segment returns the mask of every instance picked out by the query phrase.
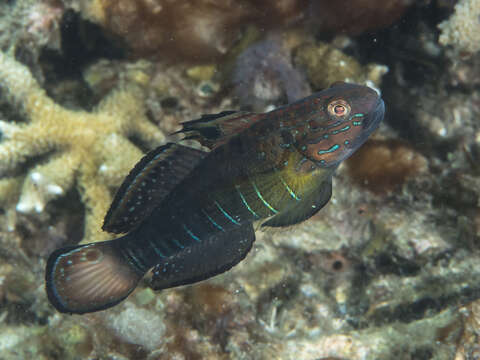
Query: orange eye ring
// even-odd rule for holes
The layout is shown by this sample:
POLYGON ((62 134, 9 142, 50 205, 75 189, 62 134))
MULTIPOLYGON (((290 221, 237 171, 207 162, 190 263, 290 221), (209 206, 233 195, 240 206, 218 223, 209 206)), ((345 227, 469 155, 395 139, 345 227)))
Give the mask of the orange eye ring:
POLYGON ((338 117, 342 117, 346 116, 350 113, 351 109, 350 105, 345 101, 343 100, 337 99, 339 100, 334 100, 328 104, 328 113, 333 116, 338 117))

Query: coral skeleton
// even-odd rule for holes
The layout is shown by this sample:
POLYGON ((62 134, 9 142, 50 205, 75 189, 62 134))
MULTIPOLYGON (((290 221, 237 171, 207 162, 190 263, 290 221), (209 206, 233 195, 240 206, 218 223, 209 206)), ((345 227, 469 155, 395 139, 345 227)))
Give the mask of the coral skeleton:
MULTIPOLYGON (((111 190, 120 185, 123 178, 142 155, 142 151, 128 139, 133 136, 150 147, 157 146, 164 141, 164 135, 145 115, 143 93, 138 85, 132 84, 114 90, 91 112, 66 109, 53 101, 39 85, 27 68, 8 55, 0 52, 0 85, 8 100, 21 108, 27 119, 27 123, 17 123, 0 120, 0 208, 4 208, 11 217, 13 206, 19 212, 26 213, 43 212, 48 201, 63 195, 72 187, 76 187, 85 206, 85 228, 84 241, 96 241, 105 239, 109 235, 101 232, 101 223, 111 201, 111 190), (28 160, 33 166, 25 166, 27 170, 19 170, 28 160)), ((8 227, 13 226, 11 219, 8 227)))

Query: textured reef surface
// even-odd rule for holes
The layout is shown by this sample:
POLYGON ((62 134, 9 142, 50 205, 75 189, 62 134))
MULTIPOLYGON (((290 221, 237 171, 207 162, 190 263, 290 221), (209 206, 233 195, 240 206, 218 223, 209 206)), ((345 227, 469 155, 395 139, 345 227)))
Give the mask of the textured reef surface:
POLYGON ((317 359, 368 360, 477 359, 480 355, 480 68, 480 2, 476 0, 393 0, 317 1, 299 0, 257 1, 71 0, 13 0, 0 2, 0 359, 317 359), (59 246, 112 238, 99 227, 121 180, 146 151, 172 140, 180 122, 225 110, 250 109, 263 112, 324 88, 337 80, 365 84, 381 91, 387 108, 385 121, 371 139, 335 172, 332 201, 310 220, 292 228, 257 232, 254 247, 245 260, 229 272, 199 284, 155 292, 144 282, 126 301, 113 309, 82 316, 60 315, 48 302, 43 283, 47 256, 59 246))

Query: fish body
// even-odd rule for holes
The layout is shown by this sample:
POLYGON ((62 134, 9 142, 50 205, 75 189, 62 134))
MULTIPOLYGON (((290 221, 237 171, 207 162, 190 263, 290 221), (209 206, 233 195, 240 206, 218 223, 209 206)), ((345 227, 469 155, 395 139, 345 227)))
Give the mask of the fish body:
POLYGON ((125 235, 110 241, 63 248, 52 253, 47 263, 46 276, 47 295, 54 306, 61 312, 84 313, 109 308, 127 297, 147 271, 153 268, 152 288, 161 289, 196 282, 226 271, 243 259, 256 239, 252 224, 256 221, 263 221, 262 226, 276 227, 293 225, 307 219, 320 210, 330 199, 332 174, 341 162, 352 154, 378 126, 384 115, 384 104, 375 91, 366 87, 352 84, 338 83, 323 91, 291 104, 263 114, 239 112, 225 112, 184 123, 181 131, 187 139, 196 139, 211 151, 202 151, 172 143, 159 147, 148 154, 135 166, 120 188, 105 219, 103 229, 111 232, 125 235))

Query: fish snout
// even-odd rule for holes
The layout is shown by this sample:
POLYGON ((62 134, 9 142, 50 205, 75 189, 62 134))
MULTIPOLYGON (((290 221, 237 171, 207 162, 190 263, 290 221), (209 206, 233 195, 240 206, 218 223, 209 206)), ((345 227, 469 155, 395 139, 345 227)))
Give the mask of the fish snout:
POLYGON ((372 111, 368 113, 369 114, 365 117, 363 125, 364 129, 370 133, 377 129, 382 120, 383 120, 385 112, 385 106, 384 101, 380 98, 378 98, 374 106, 372 111))

